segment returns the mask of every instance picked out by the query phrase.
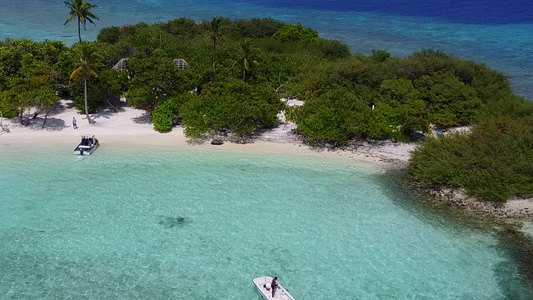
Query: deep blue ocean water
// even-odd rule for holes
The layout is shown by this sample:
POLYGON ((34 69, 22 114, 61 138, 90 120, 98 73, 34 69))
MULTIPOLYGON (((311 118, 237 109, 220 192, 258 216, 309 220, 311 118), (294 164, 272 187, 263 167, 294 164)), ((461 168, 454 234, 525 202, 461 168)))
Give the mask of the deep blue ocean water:
POLYGON ((341 0, 309 0, 305 1, 265 0, 256 2, 279 7, 310 8, 322 10, 337 11, 370 12, 378 12, 416 17, 420 16, 441 18, 449 21, 470 24, 500 24, 533 23, 532 1, 528 0, 508 0, 498 1, 476 0, 466 0, 462 1, 452 0, 341 0))
MULTIPOLYGON (((398 56, 405 56, 415 51, 430 48, 439 49, 463 58, 485 63, 509 76, 515 92, 533 101, 533 0, 503 0, 499 1, 477 0, 333 0, 309 1, 287 0, 236 0, 232 1, 178 0, 93 0, 99 7, 94 11, 101 17, 96 26, 89 25, 84 35, 84 39, 95 39, 98 30, 105 26, 131 24, 143 21, 148 23, 164 21, 180 17, 188 17, 198 20, 211 19, 214 15, 235 18, 270 17, 289 22, 300 22, 317 30, 322 37, 341 40, 349 45, 354 52, 370 53, 372 49, 385 49, 398 56)), ((23 38, 61 40, 70 44, 77 40, 75 24, 63 26, 67 13, 62 0, 26 0, 22 1, 0 0, 0 38, 23 38)))

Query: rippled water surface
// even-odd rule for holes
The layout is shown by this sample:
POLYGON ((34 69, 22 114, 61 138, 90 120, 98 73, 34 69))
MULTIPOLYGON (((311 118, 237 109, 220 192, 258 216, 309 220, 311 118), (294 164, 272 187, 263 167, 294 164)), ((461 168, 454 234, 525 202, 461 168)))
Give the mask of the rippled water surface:
POLYGON ((61 148, 23 149, 0 145, 0 271, 0 299, 259 299, 251 281, 254 277, 277 275, 284 286, 298 299, 528 299, 520 286, 516 266, 493 233, 454 223, 405 204, 409 193, 395 193, 385 175, 372 166, 299 156, 267 155, 212 151, 190 151, 155 148, 132 150, 101 147, 93 156, 80 158, 61 148))

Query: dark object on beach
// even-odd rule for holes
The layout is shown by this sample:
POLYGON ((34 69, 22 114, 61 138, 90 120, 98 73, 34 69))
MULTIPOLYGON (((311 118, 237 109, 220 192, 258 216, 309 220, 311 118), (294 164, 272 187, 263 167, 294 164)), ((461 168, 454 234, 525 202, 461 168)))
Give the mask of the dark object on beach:
POLYGON ((172 122, 171 120, 172 126, 174 126, 181 125, 182 121, 182 118, 178 117, 176 117, 172 118, 172 122))
POLYGON ((212 141, 211 144, 214 145, 222 145, 224 142, 221 140, 216 139, 212 141))
POLYGON ((425 141, 427 140, 426 136, 420 131, 413 131, 415 132, 411 132, 410 136, 411 140, 416 142, 421 141, 419 140, 425 141))

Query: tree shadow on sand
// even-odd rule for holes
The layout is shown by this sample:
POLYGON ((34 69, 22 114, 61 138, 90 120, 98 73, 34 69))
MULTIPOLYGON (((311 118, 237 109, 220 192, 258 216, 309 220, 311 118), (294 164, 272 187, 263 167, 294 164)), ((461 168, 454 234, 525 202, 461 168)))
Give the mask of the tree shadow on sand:
POLYGON ((98 122, 98 120, 105 119, 109 119, 113 116, 117 114, 117 112, 109 110, 103 110, 91 115, 91 119, 96 122, 98 122))
POLYGON ((43 128, 43 126, 44 118, 37 118, 37 122, 32 123, 28 126, 32 129, 35 130, 60 131, 66 128, 70 127, 71 126, 67 126, 64 120, 51 117, 53 118, 48 117, 45 124, 43 128))
POLYGON ((21 124, 19 119, 15 118, 11 119, 7 122, 4 121, 4 125, 7 125, 8 128, 17 128, 15 127, 24 128, 29 128, 33 130, 56 131, 60 131, 71 126, 66 126, 66 122, 62 119, 51 117, 47 117, 45 122, 45 117, 38 116, 34 118, 29 118, 24 121, 27 124, 23 125, 21 124))
POLYGON ((151 117, 150 113, 145 112, 139 116, 132 118, 133 122, 137 123, 138 124, 152 124, 151 117))

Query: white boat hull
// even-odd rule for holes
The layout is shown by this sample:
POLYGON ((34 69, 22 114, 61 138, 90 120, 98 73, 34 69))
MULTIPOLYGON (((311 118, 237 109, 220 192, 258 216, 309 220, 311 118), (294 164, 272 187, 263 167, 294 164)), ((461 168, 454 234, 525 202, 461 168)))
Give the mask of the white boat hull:
POLYGON ((79 155, 83 155, 85 156, 90 155, 99 147, 99 143, 97 143, 97 144, 89 146, 86 146, 78 145, 74 151, 75 154, 79 155))
POLYGON ((265 300, 295 300, 285 288, 278 282, 278 287, 276 290, 275 297, 272 297, 272 290, 270 287, 271 281, 272 283, 273 278, 268 276, 256 278, 252 281, 256 287, 258 291, 265 300))

